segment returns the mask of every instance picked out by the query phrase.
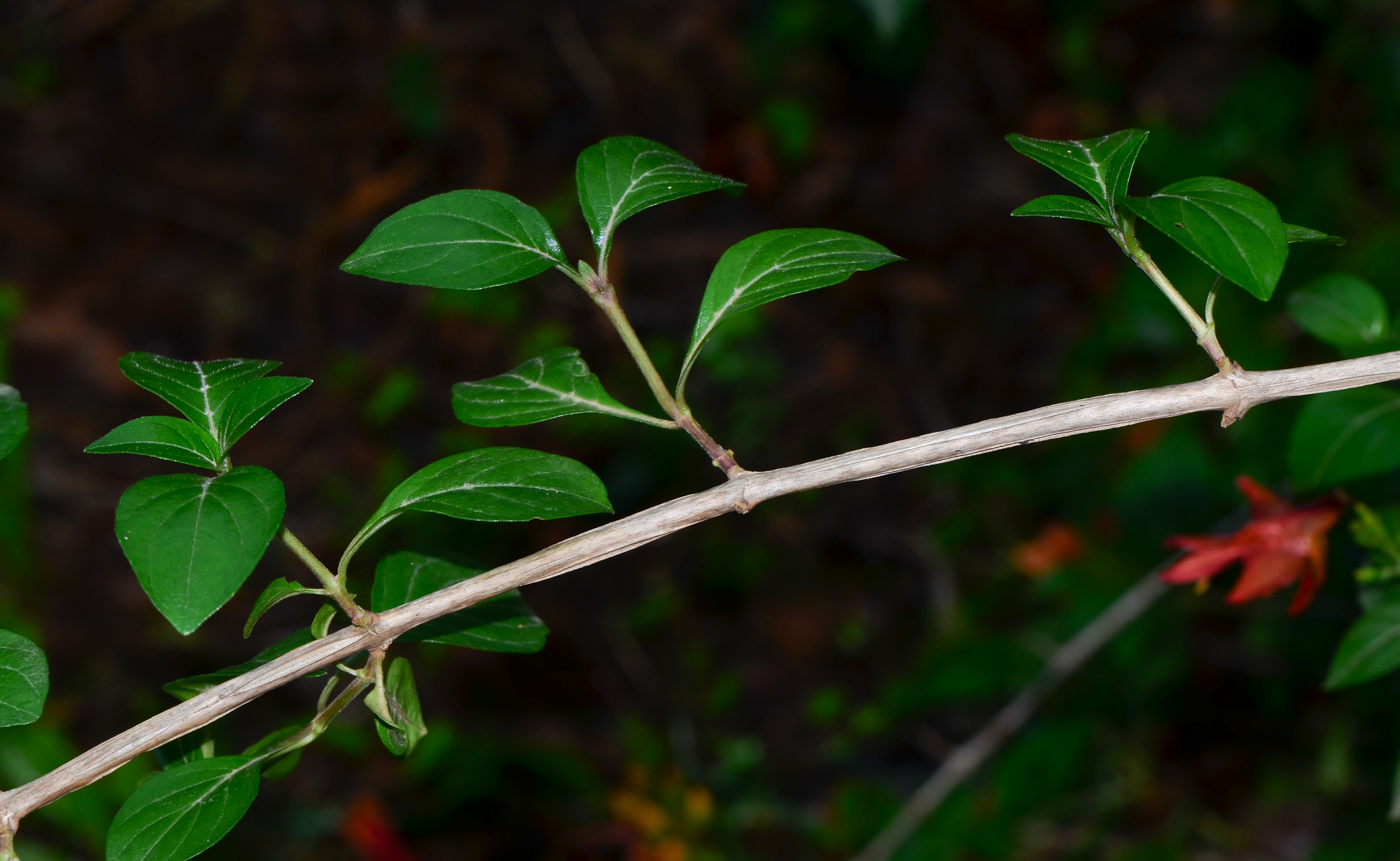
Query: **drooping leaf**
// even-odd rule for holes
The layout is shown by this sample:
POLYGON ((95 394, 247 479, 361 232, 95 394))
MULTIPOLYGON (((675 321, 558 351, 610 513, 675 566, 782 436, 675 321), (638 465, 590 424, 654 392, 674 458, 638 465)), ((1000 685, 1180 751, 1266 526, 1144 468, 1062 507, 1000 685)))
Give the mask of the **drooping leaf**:
POLYGON ((1288 299, 1288 311, 1295 321, 1305 330, 1322 341, 1337 347, 1350 347, 1376 343, 1385 339, 1389 333, 1389 314, 1384 297, 1368 282, 1351 274, 1333 273, 1319 278, 1291 294, 1288 299))
POLYGON ((350 557, 366 539, 392 520, 408 510, 436 513, 467 520, 497 522, 549 519, 612 511, 604 485, 590 469, 572 459, 527 449, 502 447, 480 449, 444 458, 419 470, 397 486, 351 542, 345 556, 350 557))
POLYGON ((1341 246, 1346 244, 1346 240, 1341 237, 1331 235, 1306 227, 1284 223, 1286 239, 1289 244, 1304 243, 1314 243, 1341 246))
POLYGON ((1073 219, 1092 223, 1111 228, 1116 226, 1100 207, 1081 198, 1065 195, 1049 195, 1033 199, 1012 211, 1011 216, 1038 216, 1073 219))
POLYGON ((1390 595, 1366 611, 1345 634, 1336 652, 1325 683, 1327 690, 1363 683, 1387 674, 1400 667, 1400 596, 1390 595))
POLYGON ((519 426, 579 413, 600 413, 657 425, 661 420, 629 408, 609 396, 596 376, 591 373, 575 348, 558 346, 504 374, 480 381, 456 383, 452 390, 453 409, 459 420, 466 424, 479 427, 519 426))
POLYGON ((308 587, 285 578, 278 578, 270 583, 258 597, 246 623, 243 633, 245 639, 250 636, 252 629, 263 614, 273 606, 287 598, 304 594, 324 596, 328 593, 323 589, 308 587))
POLYGON ((1014 149, 1050 169, 1090 194, 1103 210, 1116 220, 1116 206, 1127 197, 1129 179, 1138 154, 1146 140, 1148 132, 1136 129, 1127 129, 1091 140, 1075 141, 1059 141, 1036 139, 1017 134, 1008 135, 1006 139, 1014 149))
MULTIPOLYGON (((312 642, 314 638, 310 628, 298 630, 277 643, 259 652, 249 661, 210 673, 179 679, 163 685, 162 690, 182 701, 187 700, 205 691, 267 663, 303 645, 312 642)), ((307 678, 324 675, 323 670, 308 674, 307 678)))
POLYGON ((48 667, 45 654, 39 646, 27 638, 6 630, 0 630, 0 728, 33 723, 42 712, 49 685, 48 667))
POLYGON ((704 294, 692 341, 682 366, 682 383, 709 335, 726 318, 780 298, 840 283, 856 272, 873 269, 901 258, 874 242, 853 234, 821 228, 768 230, 739 242, 724 253, 712 273, 704 294))
POLYGON ((576 179, 580 205, 593 236, 600 260, 607 259, 615 229, 626 219, 654 205, 714 190, 741 190, 745 184, 706 172, 671 148, 640 137, 621 136, 608 138, 585 149, 577 160, 576 179))
POLYGON ((360 247, 340 266, 344 271, 387 281, 449 289, 480 289, 516 282, 567 262, 548 223, 538 211, 507 194, 484 190, 463 190, 439 194, 404 208, 380 223, 360 247))
POLYGON ((396 757, 406 757, 427 733, 413 675, 408 660, 398 656, 391 663, 384 676, 383 684, 377 686, 365 697, 365 704, 376 716, 376 729, 385 747, 396 757))
POLYGON ((1298 581, 1300 585, 1289 607, 1289 614, 1298 614, 1310 603, 1325 578, 1328 531, 1337 523, 1344 505, 1336 494, 1305 506, 1292 506, 1246 476, 1239 476, 1236 484, 1252 505, 1250 521, 1230 535, 1171 536, 1165 544, 1187 553, 1160 574, 1162 581, 1174 584, 1196 583, 1215 577, 1237 562, 1243 563, 1243 572, 1226 600, 1235 604, 1263 598, 1298 581))
POLYGON ((282 483, 269 471, 260 467, 239 467, 221 476, 170 475, 147 478, 128 489, 117 506, 116 535, 141 585, 155 606, 183 635, 192 632, 234 594, 256 566, 280 525, 285 505, 282 483))
POLYGON ((254 757, 239 755, 197 760, 153 775, 130 796, 117 813, 108 835, 106 853, 107 861, 185 861, 213 846, 245 815, 255 799, 259 788, 257 761, 254 757))
POLYGON ((1293 426, 1289 442, 1288 463, 1292 481, 1301 488, 1335 484, 1391 470, 1400 465, 1400 394, 1389 388, 1373 386, 1364 388, 1320 394, 1311 397, 1299 413, 1293 426))
POLYGON ((219 468, 222 457, 216 439, 199 426, 188 420, 171 416, 152 416, 135 419, 119 426, 85 448, 86 453, 143 455, 192 466, 215 470, 219 468))
POLYGON ((7 456, 16 448, 27 431, 28 421, 27 405, 22 401, 17 390, 0 382, 0 458, 7 456))
POLYGON ((1134 213, 1177 242, 1221 275, 1261 300, 1269 300, 1287 261, 1288 247, 1284 226, 1273 203, 1249 187, 1219 177, 1197 177, 1172 184, 1145 198, 1124 198, 1123 204, 1134 213))
POLYGON ((219 443, 224 452, 273 411, 311 385, 312 379, 298 377, 271 377, 251 381, 238 390, 221 405, 216 416, 219 443))
MULTIPOLYGON (((543 648, 549 630, 529 607, 518 590, 513 590, 415 628, 398 638, 402 642, 414 641, 443 644, 496 652, 533 653, 543 648)), ((371 598, 373 612, 382 612, 479 575, 482 571, 456 565, 443 560, 404 550, 386 557, 377 565, 371 598)))
POLYGON ((195 362, 187 362, 143 352, 133 352, 122 357, 118 362, 122 373, 138 385, 160 397, 213 437, 219 440, 218 413, 224 402, 245 385, 268 374, 281 363, 274 361, 238 359, 195 362))

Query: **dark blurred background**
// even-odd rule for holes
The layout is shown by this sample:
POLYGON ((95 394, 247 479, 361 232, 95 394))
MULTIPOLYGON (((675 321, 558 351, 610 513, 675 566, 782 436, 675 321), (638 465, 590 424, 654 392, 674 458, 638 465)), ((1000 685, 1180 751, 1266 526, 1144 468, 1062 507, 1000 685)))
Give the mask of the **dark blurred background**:
MULTIPOLYGON (((33 440, 0 474, 1 623, 42 640, 52 660, 53 694, 41 724, 0 732, 0 780, 10 787, 173 703, 161 683, 241 661, 309 620, 309 604, 278 606, 246 643, 239 628, 261 586, 298 568, 277 545, 231 604, 195 635, 180 638, 146 601, 112 536, 112 511, 124 487, 163 468, 142 458, 85 456, 81 448, 121 422, 165 407, 121 377, 115 361, 131 349, 191 359, 274 358, 317 383, 246 438, 239 461, 273 468, 288 486, 287 523, 318 553, 332 558, 392 485, 429 460, 481 445, 525 445, 577 457, 598 471, 622 514, 715 484, 720 477, 681 435, 580 416, 523 429, 469 430, 451 416, 449 384, 494 375, 552 345, 575 345, 620 400, 649 408, 641 378, 589 299, 556 273, 484 292, 440 293, 346 276, 336 267, 382 217, 426 195, 466 187, 506 190, 544 211, 573 259, 591 244, 573 196, 577 152, 610 133, 648 136, 749 185, 743 197, 709 195, 653 208, 622 228, 613 264, 626 308, 665 372, 673 375, 710 268, 728 244, 773 226, 825 226, 866 234, 908 260, 727 323, 693 379, 691 404, 747 468, 775 467, 1080 396, 1204 377, 1213 370, 1168 305, 1091 224, 1007 217, 1017 204, 1069 186, 1011 150, 1002 136, 1090 137, 1133 125, 1151 130, 1133 192, 1203 173, 1243 181, 1276 200, 1285 219, 1348 237, 1344 250, 1295 248, 1278 296, 1331 268, 1355 272, 1400 300, 1400 7, 1389 0, 870 0, 461 2, 333 0, 5 0, 0 18, 0 370, 31 402, 33 440)), ((357 706, 208 857, 403 859, 363 835, 394 832, 418 859, 844 859, 870 838, 910 790, 1032 676, 1051 651, 1160 560, 1164 536, 1204 530, 1235 506, 1234 475, 1280 483, 1292 403, 1263 406, 1224 432, 1212 416, 1187 417, 775 501, 525 592, 553 634, 534 657, 409 646, 432 733, 403 765, 390 759, 357 706)), ((1328 588, 1301 619, 1284 616, 1285 597, 1238 609, 1213 591, 1172 593, 1053 697, 1027 731, 939 810, 900 859, 1369 859, 1394 857, 1400 841, 1386 816, 1400 730, 1394 679, 1336 695, 1319 690, 1332 649, 1357 608, 1349 575, 1359 555, 1338 530, 1328 588)), ((423 515, 383 532, 354 573, 365 593, 375 556, 405 546, 490 567, 603 521, 481 526, 423 515)), ((109 816, 154 761, 148 757, 26 821, 19 845, 26 861, 99 857, 109 816)), ((1247 368, 1269 368, 1336 357, 1298 332, 1281 308, 1228 289, 1220 300, 1222 341, 1247 368)), ((309 715, 320 683, 304 680, 247 707, 211 730, 221 753, 309 715)), ((1210 282, 1203 267, 1149 235, 1149 248, 1198 307, 1210 282)), ((1357 497, 1384 503, 1397 491, 1393 477, 1351 488, 1357 497)))

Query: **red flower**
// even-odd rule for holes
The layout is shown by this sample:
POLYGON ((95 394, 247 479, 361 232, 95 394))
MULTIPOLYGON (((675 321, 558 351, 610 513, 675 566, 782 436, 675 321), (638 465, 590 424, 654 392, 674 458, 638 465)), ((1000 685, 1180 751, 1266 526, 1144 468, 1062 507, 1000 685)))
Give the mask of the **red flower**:
POLYGON ((1301 579, 1300 585, 1289 606, 1289 613, 1297 615, 1310 603, 1324 580, 1328 532, 1339 520, 1344 504, 1340 495, 1335 494, 1305 506, 1293 507, 1246 476, 1240 476, 1235 483, 1251 504, 1252 520, 1234 534, 1225 536, 1172 536, 1166 546, 1186 550, 1186 555, 1160 575, 1165 582, 1175 584, 1198 582, 1216 576, 1237 561, 1243 562, 1243 573, 1226 599, 1232 603, 1240 603, 1264 597, 1301 579))

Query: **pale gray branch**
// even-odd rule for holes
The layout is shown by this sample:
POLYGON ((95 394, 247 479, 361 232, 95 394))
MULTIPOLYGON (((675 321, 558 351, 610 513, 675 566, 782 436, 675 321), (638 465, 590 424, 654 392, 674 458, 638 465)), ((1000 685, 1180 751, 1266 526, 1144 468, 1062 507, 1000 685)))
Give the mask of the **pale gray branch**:
POLYGON ((798 492, 900 472, 1041 441, 1197 412, 1222 411, 1226 422, 1239 418, 1252 406, 1277 399, 1351 388, 1400 378, 1400 351, 1376 356, 1279 371, 1217 375, 1198 382, 1073 401, 770 471, 744 473, 710 490, 673 500, 566 540, 534 554, 382 614, 368 629, 348 627, 300 648, 157 715, 87 751, 43 776, 0 795, 0 832, 14 829, 26 814, 99 779, 140 754, 205 725, 272 690, 314 670, 389 641, 416 626, 510 590, 557 576, 626 552, 700 522, 731 512, 747 512, 762 501, 798 492))

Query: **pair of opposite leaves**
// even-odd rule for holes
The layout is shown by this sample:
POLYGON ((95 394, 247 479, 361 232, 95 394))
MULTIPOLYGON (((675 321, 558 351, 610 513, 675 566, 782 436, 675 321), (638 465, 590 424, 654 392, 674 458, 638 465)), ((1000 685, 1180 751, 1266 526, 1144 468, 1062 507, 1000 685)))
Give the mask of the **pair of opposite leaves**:
MULTIPOLYGON (((342 266, 346 271, 392 282, 461 290, 482 289, 517 282, 555 267, 576 277, 548 223, 538 211, 509 195, 484 189, 443 193, 406 207, 380 223, 342 266)), ((819 228, 768 230, 740 242, 723 253, 707 284, 689 349, 683 360, 676 393, 680 395, 701 348, 722 320, 776 299, 836 284, 858 271, 869 270, 900 258, 876 243, 854 234, 819 228)), ((601 272, 605 272, 617 228, 624 220, 654 205, 710 191, 738 192, 744 184, 704 171, 669 147, 638 137, 611 137, 586 149, 577 161, 576 179, 580 206, 593 237, 601 272)), ((454 387, 454 408, 461 421, 478 426, 521 425, 581 412, 596 412, 653 424, 666 422, 622 405, 606 393, 573 348, 556 348, 503 375, 454 387)))
POLYGON ((1120 235, 1130 228, 1128 214, 1139 217, 1187 249, 1208 266, 1262 301, 1271 298, 1286 263, 1289 244, 1304 242, 1341 244, 1341 239, 1307 228, 1284 223, 1273 203, 1249 187, 1220 177, 1197 177, 1176 182, 1143 199, 1128 196, 1128 184, 1136 160, 1149 132, 1130 129, 1086 141, 1050 141, 1013 134, 1006 137, 1014 149, 1047 167, 1088 193, 1092 201, 1062 194, 1039 197, 1014 210, 1012 215, 1059 217, 1091 222, 1120 235))

